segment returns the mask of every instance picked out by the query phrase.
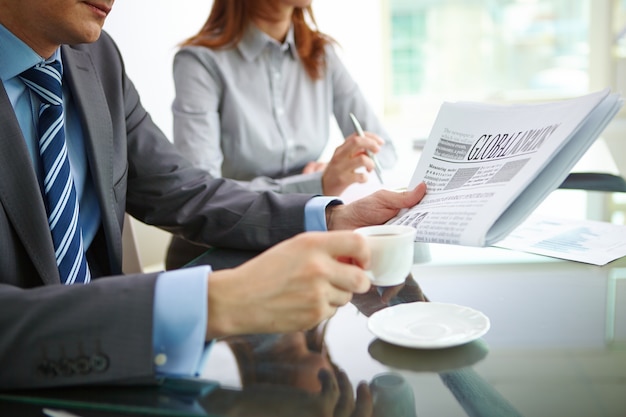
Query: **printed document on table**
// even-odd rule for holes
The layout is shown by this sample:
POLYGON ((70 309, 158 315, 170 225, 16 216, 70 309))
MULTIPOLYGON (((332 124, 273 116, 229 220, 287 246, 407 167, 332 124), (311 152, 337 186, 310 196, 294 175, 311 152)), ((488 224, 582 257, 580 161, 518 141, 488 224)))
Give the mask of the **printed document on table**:
POLYGON ((426 197, 410 210, 403 210, 388 223, 412 225, 417 230, 416 241, 471 246, 489 246, 504 238, 526 219, 549 194, 559 186, 622 106, 622 98, 617 94, 611 94, 608 89, 580 97, 551 103, 502 105, 463 102, 443 103, 408 187, 413 188, 422 180, 428 185, 426 197))
POLYGON ((586 220, 566 220, 540 216, 532 216, 523 223, 505 238, 493 246, 563 259, 581 262, 601 266, 626 255, 626 225, 619 225, 606 222, 586 220))

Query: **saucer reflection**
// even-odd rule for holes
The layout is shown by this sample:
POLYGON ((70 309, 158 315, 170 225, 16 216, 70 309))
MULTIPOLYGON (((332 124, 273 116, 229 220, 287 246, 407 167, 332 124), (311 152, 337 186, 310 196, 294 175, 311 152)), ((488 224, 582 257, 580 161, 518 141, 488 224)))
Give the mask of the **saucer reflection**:
POLYGON ((482 339, 478 339, 463 345, 441 349, 416 349, 403 347, 390 344, 379 339, 374 339, 368 348, 369 353, 371 357, 383 364, 390 367, 418 372, 442 372, 469 367, 481 361, 487 356, 488 350, 488 346, 482 339))

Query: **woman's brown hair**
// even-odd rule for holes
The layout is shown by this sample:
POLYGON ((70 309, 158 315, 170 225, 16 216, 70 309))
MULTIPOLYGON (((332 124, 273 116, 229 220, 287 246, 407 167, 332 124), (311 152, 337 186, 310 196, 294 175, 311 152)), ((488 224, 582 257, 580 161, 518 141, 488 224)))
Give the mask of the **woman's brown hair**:
MULTIPOLYGON (((233 47, 241 40, 248 25, 257 17, 266 19, 271 15, 273 0, 264 1, 256 0, 214 0, 212 8, 207 20, 199 32, 183 42, 181 46, 202 46, 213 49, 233 47)), ((313 79, 321 78, 325 69, 325 45, 335 41, 318 30, 311 7, 302 8, 295 8, 291 18, 294 29, 294 35, 297 52, 309 76, 313 79)))

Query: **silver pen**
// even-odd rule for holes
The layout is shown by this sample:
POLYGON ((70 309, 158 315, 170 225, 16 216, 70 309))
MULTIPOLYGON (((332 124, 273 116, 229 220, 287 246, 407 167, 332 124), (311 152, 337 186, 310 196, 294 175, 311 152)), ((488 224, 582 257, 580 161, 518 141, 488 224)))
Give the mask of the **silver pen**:
MULTIPOLYGON (((378 178, 381 184, 383 184, 382 171, 381 167, 376 157, 371 151, 367 150, 367 154, 373 161, 375 165, 375 171, 378 178)), ((350 113, 350 117, 357 133, 361 137, 365 137, 363 130, 359 122, 352 112, 350 113)))

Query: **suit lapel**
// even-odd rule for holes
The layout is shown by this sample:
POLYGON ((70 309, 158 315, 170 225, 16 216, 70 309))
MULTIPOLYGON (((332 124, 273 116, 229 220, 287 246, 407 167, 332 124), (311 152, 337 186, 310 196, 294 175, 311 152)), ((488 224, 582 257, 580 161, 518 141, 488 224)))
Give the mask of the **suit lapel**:
MULTIPOLYGON (((114 151, 112 121, 104 92, 91 58, 88 53, 77 50, 67 46, 62 46, 63 55, 64 81, 68 83, 76 106, 80 114, 90 169, 100 202, 102 221, 107 237, 107 248, 110 252, 111 263, 118 259, 122 259, 121 234, 121 228, 115 215, 115 210, 110 209, 117 204, 113 194, 113 165, 114 151)), ((112 265, 114 271, 116 265, 112 265)))
POLYGON ((47 217, 40 188, 24 138, 3 85, 0 81, 0 125, 2 129, 2 139, 0 143, 0 179, 0 200, 11 222, 45 284, 60 283, 60 279, 54 255, 54 249, 50 233, 41 233, 49 230, 47 217))

